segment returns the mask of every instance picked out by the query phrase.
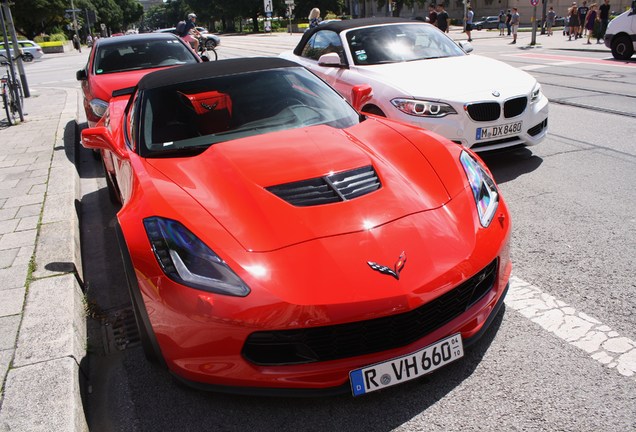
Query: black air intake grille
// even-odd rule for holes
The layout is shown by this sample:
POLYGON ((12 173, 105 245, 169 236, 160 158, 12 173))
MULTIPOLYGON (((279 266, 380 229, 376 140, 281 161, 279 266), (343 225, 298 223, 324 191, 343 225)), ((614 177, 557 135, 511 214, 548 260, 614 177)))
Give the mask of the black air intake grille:
POLYGON ((528 134, 532 136, 535 136, 542 132, 547 126, 548 122, 548 121, 547 117, 544 121, 528 129, 528 134))
POLYGON ((252 333, 247 339, 243 349, 243 355, 250 362, 263 365, 284 365, 325 361, 345 358, 383 351, 407 345, 427 335, 460 315, 482 298, 494 287, 497 276, 498 260, 497 258, 477 274, 450 291, 412 311, 370 320, 337 325, 294 330, 262 331, 252 333))
POLYGON ((350 200, 370 193, 380 188, 381 184, 377 174, 371 165, 360 168, 317 178, 268 187, 266 189, 280 198, 295 206, 312 206, 350 200))
POLYGON ((471 118, 475 121, 480 121, 484 122, 489 121, 493 121, 499 119, 501 112, 501 108, 499 103, 495 102, 485 102, 481 103, 477 103, 471 104, 466 105, 467 112, 471 118))
POLYGON ((527 97, 518 97, 513 99, 507 100, 504 104, 504 118, 510 118, 515 117, 520 115, 524 112, 527 105, 527 97))

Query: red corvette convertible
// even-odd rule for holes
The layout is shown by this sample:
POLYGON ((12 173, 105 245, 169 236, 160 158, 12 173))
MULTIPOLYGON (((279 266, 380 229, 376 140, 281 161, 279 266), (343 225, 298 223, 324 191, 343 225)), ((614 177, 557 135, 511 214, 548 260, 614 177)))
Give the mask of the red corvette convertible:
MULTIPOLYGON (((349 390, 357 396, 414 379, 462 357, 465 349, 484 333, 502 305, 511 271, 509 254, 510 216, 489 171, 475 154, 431 132, 384 118, 362 115, 325 83, 303 67, 280 58, 244 58, 205 63, 154 72, 143 77, 132 94, 115 96, 99 125, 81 132, 84 147, 112 151, 122 207, 117 215, 117 228, 133 303, 146 355, 167 367, 178 378, 197 387, 240 393, 326 394, 349 390)), ((373 89, 363 85, 353 89, 353 106, 360 107, 373 89)))

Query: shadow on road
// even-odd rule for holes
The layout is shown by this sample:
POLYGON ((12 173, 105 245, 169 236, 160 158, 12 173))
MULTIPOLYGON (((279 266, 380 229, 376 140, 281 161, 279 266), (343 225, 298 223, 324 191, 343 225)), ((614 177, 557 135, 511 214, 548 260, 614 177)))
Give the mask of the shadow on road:
POLYGON ((533 154, 529 148, 522 148, 484 153, 480 153, 479 155, 491 171, 497 183, 501 184, 515 179, 523 175, 534 171, 541 166, 543 159, 533 154))

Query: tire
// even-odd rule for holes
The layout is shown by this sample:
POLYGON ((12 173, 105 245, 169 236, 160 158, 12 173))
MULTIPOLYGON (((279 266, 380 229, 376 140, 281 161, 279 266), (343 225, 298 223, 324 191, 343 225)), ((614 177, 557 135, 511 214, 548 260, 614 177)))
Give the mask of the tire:
POLYGON ((116 222, 116 233, 130 296, 132 306, 143 351, 146 358, 150 363, 155 364, 166 369, 167 367, 151 325, 136 278, 132 262, 120 225, 116 222))
POLYGON ((22 111, 24 106, 24 98, 23 93, 22 86, 19 80, 16 79, 16 87, 18 95, 18 98, 20 106, 20 111, 22 111))
POLYGON ((19 115, 13 95, 6 83, 3 83, 2 88, 2 92, 3 104, 5 108, 5 111, 9 125, 13 125, 17 124, 19 119, 19 115))
POLYGON ((620 60, 629 60, 634 53, 633 45, 631 39, 626 35, 620 35, 615 37, 612 41, 611 46, 611 51, 614 58, 620 60))
POLYGON ((2 93, 2 100, 3 106, 5 110, 6 117, 9 124, 10 125, 12 125, 10 113, 9 108, 9 103, 7 93, 6 95, 4 86, 3 84, 2 93))
POLYGON ((208 50, 213 50, 215 49, 217 44, 216 43, 213 39, 207 39, 205 42, 205 49, 208 50))
POLYGON ((27 52, 24 52, 22 56, 22 60, 26 62, 32 62, 34 59, 33 55, 27 52))
POLYGON ((122 204, 119 192, 110 174, 106 168, 102 160, 103 168, 108 191, 109 199, 113 205, 117 208, 121 207, 122 204))
POLYGON ((201 53, 201 57, 205 57, 209 60, 207 61, 214 61, 218 60, 218 55, 216 51, 217 50, 212 49, 210 50, 205 50, 201 53))

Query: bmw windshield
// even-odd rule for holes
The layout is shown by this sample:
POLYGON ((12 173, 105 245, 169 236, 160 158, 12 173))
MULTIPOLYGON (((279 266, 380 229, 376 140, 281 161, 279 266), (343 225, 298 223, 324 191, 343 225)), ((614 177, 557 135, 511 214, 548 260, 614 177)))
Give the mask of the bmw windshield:
POLYGON ((351 30, 346 33, 346 38, 351 54, 356 65, 371 65, 447 57, 466 55, 464 51, 434 26, 421 23, 403 23, 387 25, 367 27, 351 30))

